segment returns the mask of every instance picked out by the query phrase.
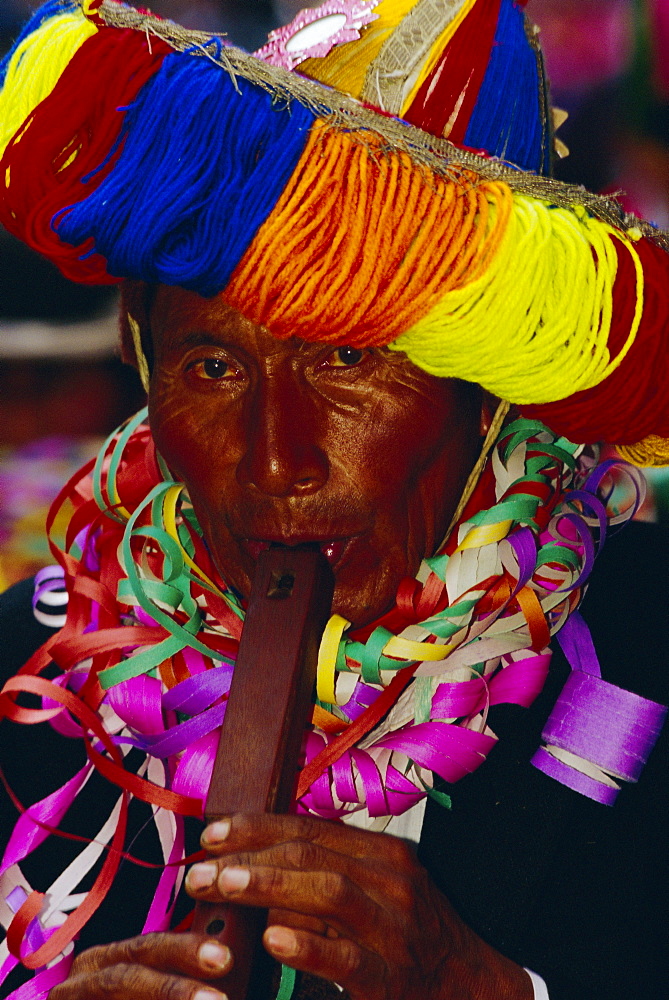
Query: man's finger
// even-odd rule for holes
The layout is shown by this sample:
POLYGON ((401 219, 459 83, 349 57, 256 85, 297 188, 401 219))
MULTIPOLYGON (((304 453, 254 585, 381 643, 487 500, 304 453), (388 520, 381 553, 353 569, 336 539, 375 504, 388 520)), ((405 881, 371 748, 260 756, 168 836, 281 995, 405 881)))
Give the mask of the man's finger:
POLYGON ((348 938, 331 938, 323 937, 301 930, 278 925, 273 925, 267 928, 263 937, 263 944, 274 958, 292 967, 341 985, 354 997, 364 997, 368 1000, 384 996, 385 965, 378 956, 364 949, 348 938))
POLYGON ((341 872, 329 870, 303 871, 256 865, 248 867, 228 866, 222 861, 194 865, 187 875, 186 886, 189 893, 196 898, 217 901, 222 899, 257 907, 283 909, 321 919, 339 931, 350 932, 358 938, 382 922, 382 914, 378 905, 353 881, 341 872))
POLYGON ((216 821, 204 829, 201 843, 210 854, 227 854, 236 852, 259 851, 287 841, 305 841, 351 857, 366 858, 378 858, 380 852, 395 866, 404 866, 410 857, 410 849, 398 838, 386 837, 350 826, 310 816, 259 814, 237 814, 231 817, 216 821))
POLYGON ((292 911, 274 908, 269 910, 267 923, 268 925, 275 924, 309 931, 318 935, 338 936, 337 932, 333 929, 321 918, 297 913, 292 911))
POLYGON ((76 958, 72 968, 72 975, 87 975, 114 966, 141 967, 195 977, 199 979, 219 977, 226 974, 232 966, 232 957, 228 948, 215 939, 195 934, 153 933, 105 945, 97 946, 84 952, 76 958))
POLYGON ((72 976, 49 993, 50 1000, 167 1000, 226 1000, 225 995, 212 987, 188 978, 168 974, 145 966, 120 963, 72 976))

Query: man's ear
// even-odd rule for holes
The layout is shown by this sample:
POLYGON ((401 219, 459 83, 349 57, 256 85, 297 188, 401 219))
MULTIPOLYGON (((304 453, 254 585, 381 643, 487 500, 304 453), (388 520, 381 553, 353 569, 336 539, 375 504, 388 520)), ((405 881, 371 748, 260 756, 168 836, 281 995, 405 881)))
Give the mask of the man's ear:
POLYGON ((122 284, 120 325, 121 341, 121 355, 123 362, 135 368, 139 373, 144 389, 148 392, 152 362, 152 345, 149 321, 150 304, 152 296, 150 286, 143 282, 127 280, 122 284))

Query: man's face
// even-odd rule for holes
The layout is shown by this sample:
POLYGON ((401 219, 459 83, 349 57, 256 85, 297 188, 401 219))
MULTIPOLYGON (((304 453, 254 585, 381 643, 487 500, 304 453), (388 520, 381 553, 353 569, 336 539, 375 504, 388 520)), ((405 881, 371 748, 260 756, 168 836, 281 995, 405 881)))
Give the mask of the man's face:
POLYGON ((247 596, 258 553, 272 541, 293 544, 317 540, 332 564, 336 580, 334 610, 358 626, 374 620, 392 605, 399 580, 415 573, 423 557, 431 554, 441 541, 480 447, 481 396, 476 386, 426 375, 401 355, 382 350, 361 350, 277 340, 217 298, 207 300, 185 290, 160 286, 151 313, 154 362, 150 395, 150 420, 157 447, 176 477, 185 482, 211 553, 223 578, 247 596))

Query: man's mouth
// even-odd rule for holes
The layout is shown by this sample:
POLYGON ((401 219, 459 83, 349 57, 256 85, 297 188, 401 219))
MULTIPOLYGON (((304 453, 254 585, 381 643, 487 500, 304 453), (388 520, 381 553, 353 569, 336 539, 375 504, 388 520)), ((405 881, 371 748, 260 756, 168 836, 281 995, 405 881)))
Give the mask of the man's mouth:
POLYGON ((278 544, 290 546, 306 543, 316 543, 330 564, 334 566, 340 559, 350 539, 346 538, 329 540, 305 536, 287 538, 262 540, 256 539, 243 539, 244 545, 254 560, 258 558, 261 552, 269 549, 272 544, 278 544))

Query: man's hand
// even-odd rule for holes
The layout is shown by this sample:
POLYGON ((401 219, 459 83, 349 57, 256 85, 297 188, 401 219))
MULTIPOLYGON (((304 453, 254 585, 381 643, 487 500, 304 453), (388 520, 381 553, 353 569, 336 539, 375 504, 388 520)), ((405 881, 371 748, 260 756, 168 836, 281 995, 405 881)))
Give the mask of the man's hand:
MULTIPOLYGON (((201 840, 212 858, 191 868, 185 885, 194 898, 267 907, 271 913, 263 944, 278 961, 344 986, 353 1000, 532 1000, 533 988, 525 971, 484 943, 460 919, 403 841, 310 817, 239 815, 207 827, 201 840)), ((151 934, 88 950, 77 958, 67 981, 50 992, 50 1000, 216 1000, 222 996, 206 983, 224 977, 235 958, 217 942, 199 934, 151 934)))
POLYGON ((211 939, 196 934, 154 933, 107 945, 97 946, 82 953, 74 962, 68 979, 49 993, 49 1000, 222 1000, 222 994, 206 984, 206 979, 216 979, 230 971, 232 962, 228 949, 211 939))
POLYGON ((266 948, 278 961, 345 986, 353 1000, 529 1000, 534 992, 528 976, 521 968, 497 953, 466 927, 403 841, 336 823, 300 816, 240 815, 207 827, 201 840, 212 859, 190 869, 185 886, 194 899, 221 900, 269 908, 269 923, 263 939, 266 948))

